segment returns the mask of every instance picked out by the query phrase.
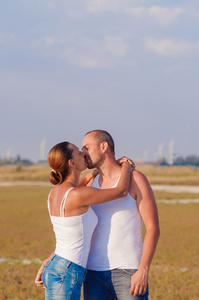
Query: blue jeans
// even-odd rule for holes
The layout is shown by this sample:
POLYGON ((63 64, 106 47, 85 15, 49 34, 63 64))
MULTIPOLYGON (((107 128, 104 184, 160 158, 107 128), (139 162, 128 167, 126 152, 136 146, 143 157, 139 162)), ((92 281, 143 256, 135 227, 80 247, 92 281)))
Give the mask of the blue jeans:
POLYGON ((45 268, 42 276, 42 280, 44 284, 45 288, 45 300, 50 300, 54 299, 58 300, 65 300, 69 299, 72 300, 76 300, 80 299, 81 291, 82 284, 85 278, 86 270, 85 268, 63 258, 56 255, 54 255, 48 263, 45 268))
POLYGON ((131 276, 138 270, 130 269, 126 270, 119 269, 115 269, 110 271, 97 271, 87 270, 86 278, 84 284, 84 300, 115 300, 113 299, 120 300, 148 300, 148 286, 145 295, 136 296, 130 295, 131 276))

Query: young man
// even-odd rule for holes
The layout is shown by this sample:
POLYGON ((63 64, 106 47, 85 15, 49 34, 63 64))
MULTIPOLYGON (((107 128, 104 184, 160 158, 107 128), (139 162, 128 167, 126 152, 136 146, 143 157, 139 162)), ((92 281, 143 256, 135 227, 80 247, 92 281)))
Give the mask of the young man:
MULTIPOLYGON (((93 234, 87 267, 88 270, 84 287, 84 300, 106 300, 115 299, 119 300, 138 299, 148 299, 148 277, 149 269, 156 247, 160 233, 157 208, 154 196, 151 188, 145 176, 133 168, 130 182, 129 193, 126 197, 107 203, 92 206, 98 217, 98 224, 93 234), (146 228, 146 234, 142 246, 142 220, 146 228)), ((121 168, 115 158, 114 143, 112 138, 108 132, 101 130, 95 130, 87 133, 83 139, 82 148, 88 168, 98 168, 100 174, 91 182, 92 186, 100 188, 107 188, 114 187, 117 183, 121 173, 121 168)))

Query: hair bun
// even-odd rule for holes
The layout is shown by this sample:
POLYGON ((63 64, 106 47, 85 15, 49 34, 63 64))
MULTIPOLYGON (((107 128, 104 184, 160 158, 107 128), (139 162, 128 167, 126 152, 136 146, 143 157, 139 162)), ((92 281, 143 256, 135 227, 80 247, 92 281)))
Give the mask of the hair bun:
POLYGON ((56 185, 62 182, 62 176, 61 172, 57 171, 56 172, 53 168, 53 171, 52 169, 49 177, 50 182, 54 185, 56 185))

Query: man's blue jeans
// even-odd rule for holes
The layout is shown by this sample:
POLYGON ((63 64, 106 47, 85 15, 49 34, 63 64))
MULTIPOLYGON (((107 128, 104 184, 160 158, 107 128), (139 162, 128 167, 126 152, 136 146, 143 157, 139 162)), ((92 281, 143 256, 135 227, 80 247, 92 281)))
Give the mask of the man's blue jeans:
POLYGON ((54 255, 51 259, 46 266, 42 275, 42 280, 44 284, 45 288, 45 300, 50 300, 54 299, 59 300, 80 300, 81 290, 82 284, 85 278, 86 269, 78 265, 56 255, 54 255))
POLYGON ((84 283, 84 300, 115 300, 113 299, 120 300, 148 300, 148 286, 145 295, 136 296, 130 295, 131 276, 138 270, 130 269, 126 270, 119 269, 115 269, 110 271, 97 271, 87 270, 86 279, 84 283))

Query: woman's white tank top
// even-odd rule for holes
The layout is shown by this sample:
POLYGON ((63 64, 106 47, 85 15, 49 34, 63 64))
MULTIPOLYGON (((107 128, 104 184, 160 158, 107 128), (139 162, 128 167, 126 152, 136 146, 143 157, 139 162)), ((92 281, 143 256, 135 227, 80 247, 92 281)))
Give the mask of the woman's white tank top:
MULTIPOLYGON (((91 248, 89 254, 87 266, 88 269, 99 271, 109 270, 117 268, 126 269, 137 269, 140 263, 142 252, 142 219, 137 207, 136 201, 128 194, 127 196, 113 201, 102 204, 94 205, 92 207, 98 218, 98 223, 94 231, 91 242, 91 248)), ((96 188, 100 188, 98 183, 99 175, 95 179, 92 186, 96 188)))
POLYGON ((67 190, 67 191, 62 201, 60 208, 60 216, 51 216, 50 212, 49 203, 49 196, 48 199, 48 207, 51 221, 53 225, 53 229, 55 233, 56 241, 56 245, 55 254, 66 259, 71 261, 85 268, 86 268, 91 239, 94 230, 97 224, 97 217, 92 208, 90 206, 86 213, 82 215, 75 216, 69 217, 64 217, 64 211, 65 203, 68 194, 72 188, 67 190))

